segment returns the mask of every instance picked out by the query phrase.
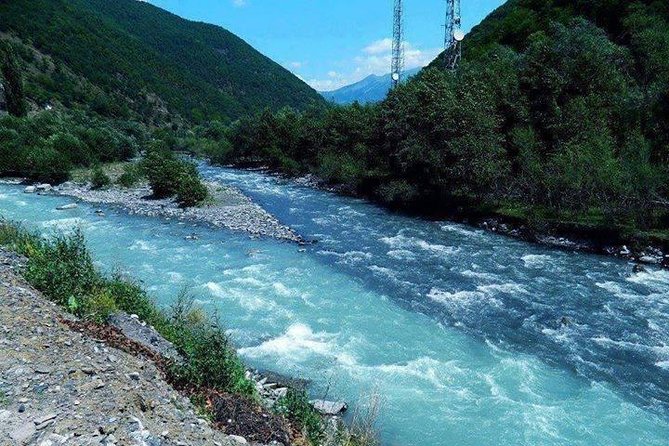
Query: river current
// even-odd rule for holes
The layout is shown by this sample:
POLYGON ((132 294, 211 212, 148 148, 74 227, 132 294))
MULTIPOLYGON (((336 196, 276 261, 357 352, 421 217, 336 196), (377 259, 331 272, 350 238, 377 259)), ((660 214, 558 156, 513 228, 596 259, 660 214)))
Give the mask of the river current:
POLYGON ((222 318, 245 361, 252 366, 311 380, 313 396, 347 400, 355 408, 377 393, 383 402, 379 424, 385 446, 550 445, 669 445, 669 271, 649 268, 647 272, 633 273, 631 264, 611 258, 549 249, 448 222, 431 222, 395 215, 363 201, 316 190, 258 172, 201 166, 203 176, 235 185, 303 236, 319 241, 305 249, 293 244, 173 221, 129 215, 108 207, 104 219, 95 214, 96 207, 82 204, 75 210, 57 211, 55 206, 71 202, 69 198, 24 194, 22 186, 0 185, 0 215, 45 232, 81 226, 98 265, 106 270, 119 269, 138 277, 164 306, 186 287, 205 307, 222 318), (185 240, 195 231, 199 240, 185 240))

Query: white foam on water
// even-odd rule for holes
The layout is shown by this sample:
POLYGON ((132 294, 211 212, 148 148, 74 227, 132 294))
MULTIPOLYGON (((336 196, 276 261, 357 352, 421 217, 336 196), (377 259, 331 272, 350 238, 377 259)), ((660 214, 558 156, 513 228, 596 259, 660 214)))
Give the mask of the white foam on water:
POLYGON ((414 252, 413 252, 409 250, 400 249, 398 250, 391 250, 386 253, 389 257, 399 260, 415 260, 416 256, 415 256, 414 252))
POLYGON ((171 283, 178 283, 183 282, 184 278, 182 274, 177 272, 168 272, 167 275, 171 283))
POLYGON ((158 249, 155 245, 148 241, 144 240, 137 240, 127 249, 134 251, 155 251, 158 249))
POLYGON ((491 273, 487 273, 479 271, 468 270, 465 270, 458 273, 465 277, 480 279, 491 281, 498 281, 501 279, 496 275, 491 273))
POLYGON ((483 293, 488 294, 494 295, 499 293, 510 294, 529 294, 529 291, 522 285, 515 283, 506 283, 502 284, 498 284, 482 285, 477 286, 477 290, 483 293))
POLYGON ((404 236, 401 230, 397 235, 390 237, 381 237, 379 240, 387 245, 394 250, 407 250, 411 248, 418 248, 431 253, 441 255, 451 255, 459 252, 460 248, 451 246, 447 246, 440 244, 430 243, 425 240, 418 238, 404 236))
POLYGON ((484 236, 485 232, 481 230, 477 230, 469 229, 461 225, 450 224, 446 224, 439 227, 443 231, 456 233, 462 235, 469 237, 479 237, 484 236))
POLYGON ((238 284, 256 287, 263 287, 267 284, 266 283, 257 279, 253 277, 237 277, 233 279, 232 278, 232 282, 238 284))
POLYGON ((350 264, 362 262, 366 260, 371 260, 373 256, 370 252, 356 251, 349 251, 342 253, 334 251, 326 250, 322 250, 317 253, 321 255, 331 256, 339 258, 342 263, 350 264))
POLYGON ((663 369, 668 370, 669 370, 669 360, 665 360, 667 361, 659 361, 655 363, 656 366, 663 369))
POLYGON ((294 292, 281 282, 276 282, 272 284, 272 287, 277 294, 284 297, 289 297, 295 294, 294 292))
POLYGON ((525 267, 529 268, 533 268, 537 269, 545 267, 552 259, 549 255, 528 254, 521 257, 521 258, 524 263, 525 267))
POLYGON ((427 295, 427 297, 436 302, 443 303, 447 303, 460 302, 468 301, 472 299, 477 299, 483 297, 483 293, 475 291, 463 291, 449 292, 441 290, 437 288, 432 288, 427 295))
POLYGON ((310 326, 302 323, 296 323, 287 328, 286 332, 279 336, 264 342, 257 346, 243 348, 239 350, 240 355, 251 358, 274 357, 288 359, 293 362, 302 362, 317 356, 331 358, 344 365, 350 365, 355 364, 355 360, 349 353, 341 351, 336 342, 336 334, 321 332, 314 332, 310 326))
POLYGON ((81 218, 75 217, 70 218, 64 218, 48 220, 41 223, 42 227, 49 228, 54 228, 60 230, 71 230, 77 227, 80 227, 87 222, 81 218))
POLYGON ((648 271, 636 273, 626 279, 630 282, 647 286, 656 291, 664 292, 669 294, 669 270, 651 270, 653 271, 648 271))

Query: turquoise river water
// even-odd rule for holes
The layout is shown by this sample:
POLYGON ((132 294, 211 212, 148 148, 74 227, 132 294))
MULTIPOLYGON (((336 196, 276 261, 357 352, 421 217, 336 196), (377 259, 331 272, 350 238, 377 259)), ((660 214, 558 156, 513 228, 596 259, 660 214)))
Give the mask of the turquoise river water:
POLYGON ((97 262, 104 269, 119 268, 140 279, 165 306, 186 286, 206 308, 219 313, 246 362, 252 366, 312 380, 312 395, 343 399, 355 406, 369 400, 370 393, 382 395, 382 412, 379 422, 385 446, 552 445, 669 445, 669 272, 655 269, 633 275, 631 264, 610 258, 547 249, 450 222, 431 222, 394 215, 365 202, 306 187, 261 173, 202 166, 203 175, 235 185, 308 239, 319 240, 301 253, 297 245, 268 239, 250 239, 247 235, 153 218, 133 216, 109 207, 105 218, 95 216, 95 207, 84 204, 71 211, 55 211, 57 205, 71 202, 69 198, 23 194, 21 186, 0 185, 0 215, 46 232, 81 226, 97 262), (184 240, 195 231, 200 240, 184 240))

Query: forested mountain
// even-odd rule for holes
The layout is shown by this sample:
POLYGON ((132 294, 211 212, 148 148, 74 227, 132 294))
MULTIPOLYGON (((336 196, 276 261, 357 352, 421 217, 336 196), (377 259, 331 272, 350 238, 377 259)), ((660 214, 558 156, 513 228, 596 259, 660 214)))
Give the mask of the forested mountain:
MULTIPOLYGON (((387 95, 392 85, 391 74, 390 73, 381 76, 375 75, 371 75, 358 82, 348 85, 332 91, 326 91, 320 93, 329 101, 342 105, 351 104, 356 101, 363 104, 383 101, 387 95)), ((409 79, 419 72, 422 68, 415 68, 405 72, 405 78, 409 79)))
POLYGON ((393 206, 433 213, 448 213, 456 210, 510 216, 530 222, 566 224, 657 235, 669 240, 669 175, 669 3, 665 0, 511 0, 478 25, 464 40, 464 60, 456 72, 443 71, 438 60, 411 81, 392 91, 380 105, 335 107, 325 112, 298 113, 289 110, 240 121, 230 133, 233 151, 226 159, 267 164, 284 171, 300 173, 307 171, 393 206))
POLYGON ((258 52, 235 35, 217 26, 188 21, 145 2, 130 0, 0 0, 0 31, 14 35, 52 59, 56 69, 73 72, 110 96, 128 98, 122 103, 99 104, 100 107, 115 108, 117 114, 127 113, 126 107, 143 114, 160 102, 170 111, 190 120, 199 121, 211 119, 230 121, 244 114, 266 108, 275 109, 285 106, 301 109, 312 103, 324 103, 317 93, 287 70, 258 52))

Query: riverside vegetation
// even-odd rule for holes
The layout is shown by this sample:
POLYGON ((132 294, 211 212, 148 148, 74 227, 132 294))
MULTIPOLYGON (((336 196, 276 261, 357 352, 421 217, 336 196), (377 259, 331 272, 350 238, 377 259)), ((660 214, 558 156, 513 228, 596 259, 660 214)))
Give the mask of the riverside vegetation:
MULTIPOLYGON (((171 383, 188 394, 214 422, 225 425, 234 414, 229 412, 230 396, 237 400, 234 407, 244 407, 249 418, 253 419, 253 413, 261 413, 259 396, 254 382, 248 378, 246 371, 218 320, 194 306, 186 294, 179 297, 169 311, 159 309, 147 293, 135 282, 118 274, 106 276, 96 268, 81 233, 77 231, 69 235, 57 235, 51 238, 44 238, 3 220, 0 224, 0 244, 26 257, 27 263, 23 274, 28 282, 48 298, 82 319, 98 327, 106 325, 110 316, 118 311, 136 315, 174 345, 181 356, 183 361, 168 361, 163 369, 171 383)), ((273 409, 276 419, 270 426, 277 432, 263 433, 268 441, 289 438, 297 444, 321 445, 326 437, 324 419, 309 402, 305 391, 291 388, 286 396, 278 400, 273 409)), ((351 431, 340 431, 339 444, 346 446, 363 446, 377 444, 370 417, 356 419, 351 431)))
MULTIPOLYGON (((439 59, 423 72, 395 90, 381 104, 338 107, 321 110, 265 112, 241 119, 222 136, 214 157, 218 162, 265 166, 292 175, 312 173, 329 182, 396 208, 436 215, 499 215, 540 225, 550 223, 658 240, 665 245, 669 242, 669 174, 669 7, 666 1, 576 0, 511 0, 486 19, 469 34, 464 43, 465 59, 456 72, 442 70, 439 59)), ((211 127, 200 129, 204 138, 220 133, 211 127)))

